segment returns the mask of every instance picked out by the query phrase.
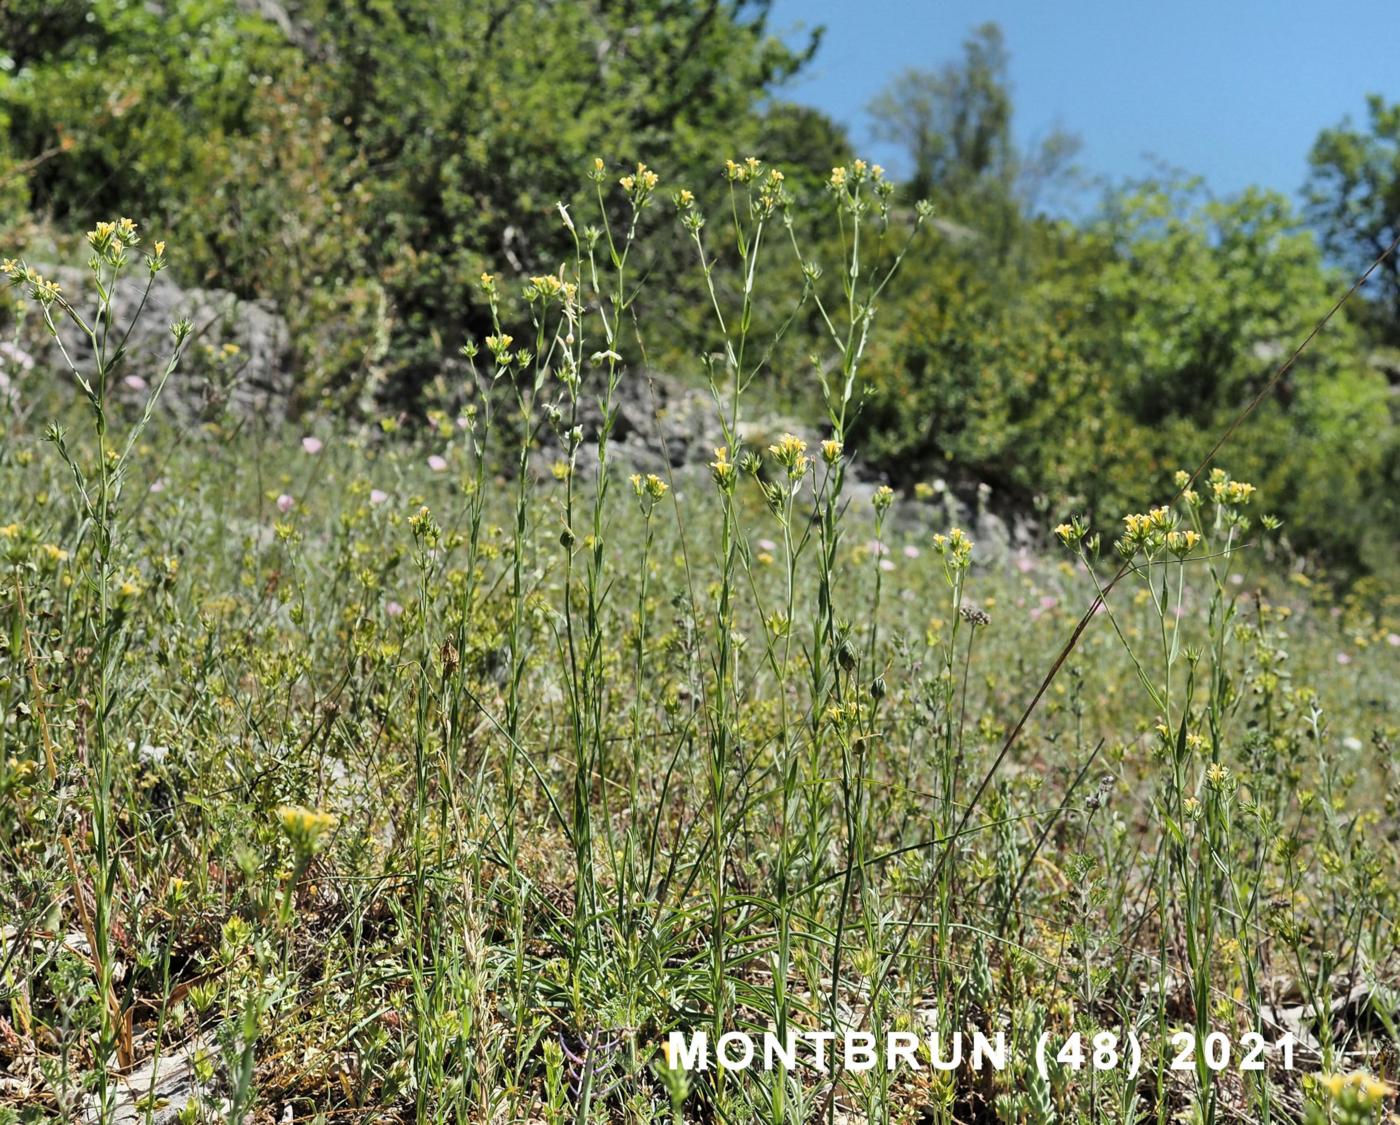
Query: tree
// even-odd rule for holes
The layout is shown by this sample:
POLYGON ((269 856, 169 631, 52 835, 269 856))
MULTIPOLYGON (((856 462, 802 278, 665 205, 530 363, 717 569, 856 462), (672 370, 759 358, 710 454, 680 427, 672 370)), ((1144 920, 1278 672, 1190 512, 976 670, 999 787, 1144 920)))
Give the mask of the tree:
POLYGON ((1074 160, 1080 148, 1079 138, 1058 128, 1026 151, 1019 150, 1012 137, 1013 102, 1009 78, 1009 57, 1000 27, 992 22, 976 27, 964 43, 962 58, 937 70, 909 69, 899 74, 869 107, 877 137, 902 145, 914 166, 907 188, 915 198, 933 198, 944 213, 978 227, 1001 250, 1008 246, 1023 214, 1032 213, 1045 192, 1075 175, 1074 160))
MULTIPOLYGON (((1320 133, 1309 155, 1310 173, 1306 189, 1308 215, 1321 234, 1325 248, 1357 273, 1366 268, 1400 236, 1400 103, 1388 105, 1379 94, 1368 97, 1369 130, 1361 131, 1349 119, 1320 133)), ((1382 315, 1382 331, 1388 342, 1400 344, 1400 255, 1392 254, 1379 266, 1377 303, 1382 315)))
POLYGON ((956 194, 983 180, 1006 182, 1013 161, 1010 129, 1012 106, 1007 76, 1008 56, 1000 27, 988 22, 975 29, 964 44, 962 59, 934 71, 910 68, 898 75, 870 105, 877 137, 903 145, 914 163, 909 188, 919 197, 941 192, 956 194))
MULTIPOLYGON (((640 160, 662 173, 666 187, 718 188, 723 160, 760 150, 767 96, 803 65, 817 41, 795 50, 768 32, 769 0, 498 0, 444 4, 436 0, 167 0, 158 7, 128 0, 57 1, 27 0, 0 4, 0 205, 88 218, 115 210, 179 239, 186 278, 277 301, 297 332, 305 390, 384 383, 411 394, 437 375, 465 335, 481 336, 490 324, 476 279, 482 272, 549 273, 570 250, 555 206, 592 196, 583 171, 600 155, 617 176, 640 160)), ((824 159, 839 140, 815 115, 769 121, 788 148, 812 144, 811 160, 824 159)), ((644 263, 662 292, 680 271, 653 259, 644 263)), ((670 223, 659 207, 645 221, 670 223)))

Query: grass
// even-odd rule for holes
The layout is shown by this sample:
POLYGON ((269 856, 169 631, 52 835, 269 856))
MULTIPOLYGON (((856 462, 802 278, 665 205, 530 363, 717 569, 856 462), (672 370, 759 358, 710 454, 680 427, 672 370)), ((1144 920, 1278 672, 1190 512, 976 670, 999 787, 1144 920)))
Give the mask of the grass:
MULTIPOLYGON (((514 303, 486 276, 497 329, 471 349, 461 411, 365 430, 327 422, 309 436, 222 420, 180 431, 121 386, 120 326, 91 317, 96 366, 71 369, 83 397, 64 405, 39 367, 17 384, 0 450, 4 557, 0 859, 0 1121, 118 1116, 134 1101, 110 1075, 163 1057, 188 1060, 182 1120, 681 1121, 1376 1121, 1393 1101, 1397 1040, 1396 674, 1400 671, 1400 601, 1393 590, 1334 591, 1271 542, 1267 500, 1222 472, 1114 529, 1065 522, 1044 553, 988 554, 959 529, 927 526, 933 507, 887 489, 858 497, 846 442, 879 293, 920 224, 891 211, 885 181, 861 164, 834 175, 828 200, 848 257, 804 268, 843 276, 841 303, 824 303, 813 283, 790 297, 828 327, 823 421, 806 436, 756 437, 746 421, 773 342, 750 336, 751 308, 770 256, 797 254, 781 179, 757 164, 731 164, 732 215, 708 222, 680 195, 677 218, 706 278, 719 253, 740 263, 735 291, 711 290, 716 335, 706 369, 727 442, 710 463, 636 476, 610 441, 612 406, 638 344, 635 217, 661 200, 646 168, 615 182, 599 165, 597 229, 566 215, 578 253, 514 303), (818 1028, 950 1033, 971 1026, 1007 1034, 1006 1070, 678 1070, 660 1049, 669 1031, 818 1028), (1005 737, 1082 613, 1107 589, 1102 610, 1004 759, 1005 737), (1128 1031, 1140 1039, 1141 1068, 1128 1076, 1128 1031), (1042 1034, 1055 1046, 1042 1073, 1034 1054, 1042 1034)), ((139 261, 135 231, 94 231, 94 294, 53 294, 12 267, 37 316, 55 322, 165 264, 139 261)), ((138 1120, 161 1108, 137 1096, 138 1120)))

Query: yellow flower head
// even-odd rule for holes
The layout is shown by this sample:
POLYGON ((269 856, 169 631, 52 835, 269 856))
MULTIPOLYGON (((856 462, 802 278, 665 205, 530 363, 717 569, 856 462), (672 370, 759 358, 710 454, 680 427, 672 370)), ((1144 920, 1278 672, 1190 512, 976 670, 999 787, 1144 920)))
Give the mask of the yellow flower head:
POLYGON ((796 478, 804 475, 810 463, 805 453, 808 444, 802 439, 790 433, 784 433, 777 443, 770 445, 768 451, 781 466, 786 469, 790 477, 796 478))
POLYGON ((308 857, 318 850, 325 834, 335 827, 337 819, 333 814, 300 806, 280 806, 276 813, 282 828, 289 838, 299 856, 308 857))
POLYGON ((709 465, 713 478, 723 492, 732 491, 737 477, 737 467, 729 458, 729 451, 727 447, 719 447, 714 450, 715 458, 709 465))

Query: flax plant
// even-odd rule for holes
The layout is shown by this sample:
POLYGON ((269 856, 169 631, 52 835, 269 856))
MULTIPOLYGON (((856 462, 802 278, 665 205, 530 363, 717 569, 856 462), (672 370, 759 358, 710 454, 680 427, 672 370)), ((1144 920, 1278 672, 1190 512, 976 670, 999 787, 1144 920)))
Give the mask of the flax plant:
MULTIPOLYGON (((97 1047, 98 1070, 104 1073, 114 1055, 123 1067, 133 1062, 130 1026, 115 994, 113 926, 123 850, 115 805, 117 741, 113 715, 118 685, 121 620, 116 608, 123 548, 120 519, 123 487, 138 440, 152 418, 161 392, 178 365, 192 325, 185 319, 171 326, 173 347, 157 382, 148 391, 140 414, 122 438, 111 429, 110 400, 131 334, 139 321, 157 274, 166 267, 165 243, 158 241, 143 258, 144 286, 134 312, 124 326, 116 322, 115 300, 141 242, 134 222, 128 218, 100 223, 86 236, 91 252, 88 268, 97 299, 95 313, 87 320, 62 292, 61 286, 20 261, 6 260, 0 266, 13 285, 27 289, 70 374, 88 404, 97 462, 85 467, 69 447, 65 431, 55 423, 47 434, 72 476, 75 503, 83 521, 87 581, 95 606, 84 628, 92 643, 91 760, 87 785, 93 844, 89 877, 80 881, 70 842, 64 837, 74 884, 74 898, 92 949, 101 1014, 97 1047), (90 364, 80 363, 60 327, 66 319, 91 351, 90 364), (92 885, 93 911, 89 920, 84 906, 83 882, 92 885)), ((99 1101, 100 1119, 107 1121, 115 1110, 110 1084, 103 1081, 99 1101)), ((51 784, 60 783, 52 754, 47 763, 51 784)))

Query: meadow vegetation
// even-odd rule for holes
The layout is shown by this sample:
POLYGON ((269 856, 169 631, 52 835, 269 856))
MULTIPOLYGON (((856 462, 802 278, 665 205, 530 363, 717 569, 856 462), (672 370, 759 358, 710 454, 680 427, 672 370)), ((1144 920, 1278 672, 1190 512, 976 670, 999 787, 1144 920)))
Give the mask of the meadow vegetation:
POLYGON ((573 253, 512 293, 489 271, 475 280, 491 325, 463 346, 462 406, 405 434, 400 424, 269 432, 229 416, 182 429, 165 424, 157 402, 189 339, 188 323, 173 325, 168 366, 131 382, 110 294, 147 284, 177 256, 122 219, 89 232, 90 288, 68 293, 20 259, 3 264, 30 324, 78 326, 91 358, 48 352, 77 396, 55 394, 53 370, 13 359, 1 468, 6 496, 1 789, 3 1119, 205 1120, 888 1121, 1377 1121, 1394 1098, 1397 965, 1396 704, 1400 603, 1374 584, 1339 593, 1292 562, 1266 492, 1214 465, 1189 468, 1110 522, 1054 505, 1059 557, 1023 552, 984 561, 966 530, 901 520, 900 507, 933 490, 855 489, 852 444, 882 296, 928 235, 929 207, 903 211, 880 168, 839 164, 802 224, 782 171, 751 159, 723 166, 728 206, 716 214, 642 164, 622 171, 595 160, 586 177, 594 202, 555 213, 573 253), (622 358, 646 339, 637 311, 639 232, 666 211, 710 302, 705 372, 726 439, 707 464, 634 472, 609 443, 619 387, 648 377, 622 358), (1014 1060, 1004 1072, 677 1070, 659 1049, 668 1030, 843 1028, 950 1033, 968 1025, 1004 1031, 1014 1060), (756 441, 745 411, 798 315, 823 326, 819 424, 756 441), (1086 632, 1023 729, 1027 699, 1079 620, 1086 632), (1142 1066, 1132 1078, 1100 1035, 1141 1036, 1142 1066), (1179 1033, 1266 1049, 1179 1055, 1179 1033), (765 334, 753 309, 786 299, 790 315, 765 334), (1067 1045, 1041 1073, 1033 1048, 1045 1032, 1067 1045), (736 260, 734 290, 716 284, 721 253, 736 260), (826 226, 827 240, 804 244, 803 224, 826 226), (176 1071, 178 1101, 152 1091, 176 1071))
POLYGON ((821 43, 776 38, 763 0, 460 4, 302 0, 11 0, 0 12, 0 1122, 440 1122, 1379 1123, 1395 1113, 1400 1066, 1400 462, 1394 256, 1309 340, 1329 307, 1396 237, 1393 166, 1400 112, 1376 97, 1365 129, 1344 122, 1317 138, 1305 211, 1263 189, 1224 199, 1178 175, 1088 192, 1066 133, 1027 151, 1013 143, 1008 52, 995 26, 977 28, 945 67, 896 76, 871 112, 909 157, 900 179, 856 157, 837 124, 780 96, 821 43), (824 1066, 681 1069, 663 1048, 671 1031, 950 1035, 972 1027, 1007 1038, 1004 1070, 824 1066), (157 362, 148 355, 151 286, 174 277, 285 317, 297 390, 274 421, 231 394, 239 347, 177 318, 157 362), (674 385, 701 390, 713 449, 675 449, 674 385))
MULTIPOLYGON (((820 34, 779 36, 765 0, 441 4, 434 0, 342 4, 311 0, 169 0, 158 8, 128 0, 11 0, 0 13, 0 211, 8 255, 58 259, 53 244, 111 214, 129 215, 183 247, 172 271, 181 281, 272 301, 292 329, 297 403, 371 419, 386 408, 456 411, 465 374, 458 347, 491 332, 491 308, 475 278, 496 272, 510 316, 525 315, 517 294, 530 277, 553 272, 573 251, 554 205, 591 206, 576 169, 595 152, 617 166, 649 160, 713 214, 727 206, 718 165, 752 153, 783 169, 795 199, 818 199, 830 171, 856 155, 840 125, 787 99, 785 83, 820 50, 820 34)), ((1016 144, 1011 52, 995 24, 974 28, 943 66, 896 75, 870 109, 878 132, 906 153, 893 203, 906 212, 925 197, 936 206, 930 234, 883 295, 883 328, 869 355, 857 426, 862 454, 901 488, 935 477, 966 493, 986 482, 1002 512, 1072 508, 1108 521, 1169 483, 1183 450, 1224 425, 1348 283, 1400 233, 1395 156, 1400 110, 1377 96, 1365 125, 1343 122, 1316 138, 1304 214, 1282 193, 1254 188, 1224 199, 1185 173, 1165 170, 1139 183, 1093 184, 1078 166, 1076 137, 1060 130, 1033 147, 1016 144)), ((1345 575, 1396 574, 1400 449, 1394 402, 1400 322, 1393 264, 1383 263, 1366 290, 1310 349, 1261 409, 1235 469, 1271 494, 1290 545, 1345 575)), ((669 237, 663 216, 642 215, 633 306, 648 322, 646 356, 624 335, 618 351, 629 364, 699 380, 695 356, 711 346, 709 300, 683 240, 669 237)), ((794 417, 821 418, 818 372, 826 330, 809 301, 777 341, 763 392, 794 417)), ((754 326, 774 338, 805 281, 792 258, 770 264, 772 284, 752 302, 754 326)), ((838 234, 804 203, 791 214, 805 246, 839 257, 838 234)), ((713 283, 728 296, 741 290, 736 257, 724 244, 714 249, 713 283)), ((840 301, 839 277, 812 282, 828 302, 840 301)))

